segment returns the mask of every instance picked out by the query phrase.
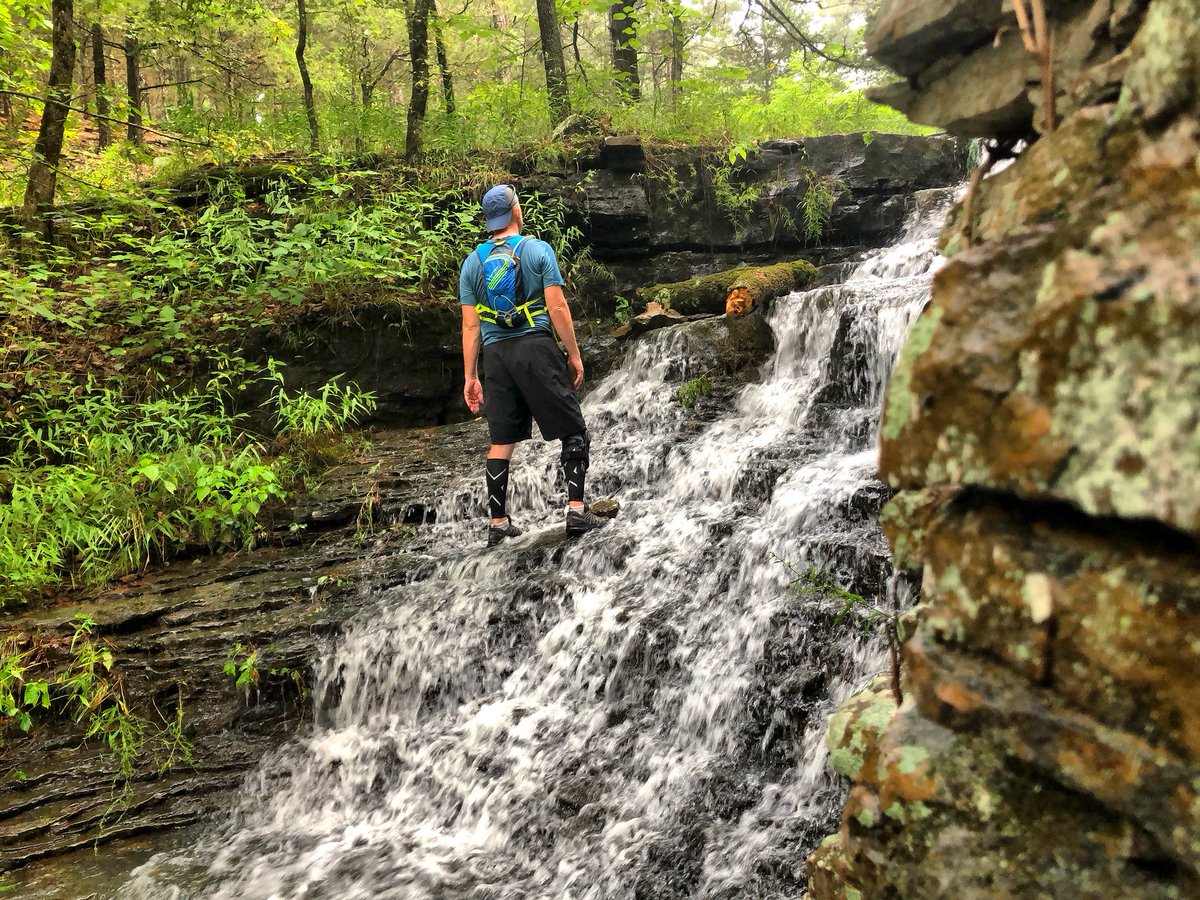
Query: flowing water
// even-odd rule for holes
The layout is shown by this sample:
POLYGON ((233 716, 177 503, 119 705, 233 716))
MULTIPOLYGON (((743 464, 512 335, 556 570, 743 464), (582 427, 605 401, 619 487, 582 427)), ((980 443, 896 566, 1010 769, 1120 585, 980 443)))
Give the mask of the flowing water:
POLYGON ((593 436, 592 493, 619 496, 622 516, 603 531, 569 543, 561 539, 562 496, 556 482, 556 446, 527 445, 515 466, 509 507, 528 534, 494 551, 482 551, 482 484, 473 471, 439 500, 428 570, 406 580, 382 572, 366 614, 349 624, 318 664, 314 685, 317 724, 308 734, 265 760, 246 784, 242 805, 190 848, 157 855, 135 872, 118 896, 136 898, 543 898, 796 897, 802 893, 804 856, 837 819, 843 790, 826 772, 822 733, 827 716, 865 677, 887 666, 881 643, 829 598, 832 584, 878 598, 889 584, 887 555, 873 518, 887 491, 875 480, 875 439, 884 383, 909 325, 925 302, 945 193, 924 198, 902 243, 865 261, 840 285, 795 294, 772 305, 768 319, 776 348, 755 382, 698 413, 674 401, 677 385, 711 365, 723 323, 706 322, 650 333, 631 347, 621 368, 598 384, 583 404, 593 436))

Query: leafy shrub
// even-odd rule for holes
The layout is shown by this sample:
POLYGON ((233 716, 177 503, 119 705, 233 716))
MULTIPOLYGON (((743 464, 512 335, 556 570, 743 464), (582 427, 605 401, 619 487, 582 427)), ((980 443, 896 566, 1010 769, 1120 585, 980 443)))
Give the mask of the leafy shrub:
POLYGON ((700 398, 712 392, 713 385, 705 372, 686 382, 677 389, 675 396, 683 408, 689 409, 696 405, 700 398))
POLYGON ((21 415, 0 427, 0 437, 12 450, 0 473, 5 502, 0 508, 0 567, 8 576, 0 587, 0 603, 24 598, 52 585, 66 575, 75 583, 98 584, 189 546, 219 547, 252 545, 258 532, 257 517, 266 502, 286 494, 259 444, 241 435, 237 418, 226 411, 218 395, 187 394, 131 403, 113 387, 90 385, 69 405, 39 404, 36 397, 21 404, 21 415))

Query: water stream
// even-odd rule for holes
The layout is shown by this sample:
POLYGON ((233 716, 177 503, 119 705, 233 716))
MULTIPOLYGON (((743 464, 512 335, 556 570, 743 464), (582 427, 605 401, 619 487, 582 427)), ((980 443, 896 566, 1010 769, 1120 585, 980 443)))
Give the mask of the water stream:
POLYGON ((887 491, 875 480, 875 438, 885 380, 908 327, 927 298, 935 232, 948 197, 926 195, 901 243, 866 260, 840 285, 794 294, 770 307, 775 350, 759 375, 720 408, 700 417, 674 400, 675 388, 710 363, 719 323, 698 323, 645 335, 584 401, 593 438, 592 493, 619 497, 622 515, 603 532, 564 542, 556 446, 526 445, 515 466, 511 507, 527 536, 493 551, 483 551, 480 460, 463 460, 464 476, 439 499, 428 571, 402 584, 382 576, 368 607, 328 648, 314 678, 315 728, 265 760, 247 783, 241 805, 190 848, 159 854, 136 871, 117 896, 131 898, 544 898, 797 897, 802 892, 804 856, 837 819, 843 790, 826 772, 822 729, 829 714, 867 676, 887 665, 880 641, 839 615, 823 587, 833 584, 875 597, 889 584, 887 555, 873 518, 887 491))

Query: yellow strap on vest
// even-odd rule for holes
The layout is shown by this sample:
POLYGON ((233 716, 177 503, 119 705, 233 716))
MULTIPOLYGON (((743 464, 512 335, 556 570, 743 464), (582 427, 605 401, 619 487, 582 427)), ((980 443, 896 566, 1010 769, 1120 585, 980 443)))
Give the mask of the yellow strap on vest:
MULTIPOLYGON (((534 326, 534 316, 546 310, 544 306, 535 312, 531 312, 531 307, 540 303, 544 303, 544 297, 539 297, 514 308, 514 313, 523 313, 527 319, 530 327, 534 326)), ((483 303, 478 303, 475 308, 477 313, 482 321, 493 324, 497 323, 496 312, 490 307, 483 303)))

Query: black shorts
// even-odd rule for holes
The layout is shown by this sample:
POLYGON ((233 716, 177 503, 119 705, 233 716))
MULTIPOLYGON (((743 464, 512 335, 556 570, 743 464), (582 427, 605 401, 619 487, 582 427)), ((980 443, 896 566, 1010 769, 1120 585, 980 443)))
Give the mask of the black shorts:
POLYGON ((492 343, 483 349, 483 374, 484 408, 492 444, 510 444, 529 439, 532 434, 532 421, 536 420, 543 438, 549 441, 584 432, 586 428, 578 399, 569 376, 565 357, 554 338, 548 332, 540 331, 492 343))

